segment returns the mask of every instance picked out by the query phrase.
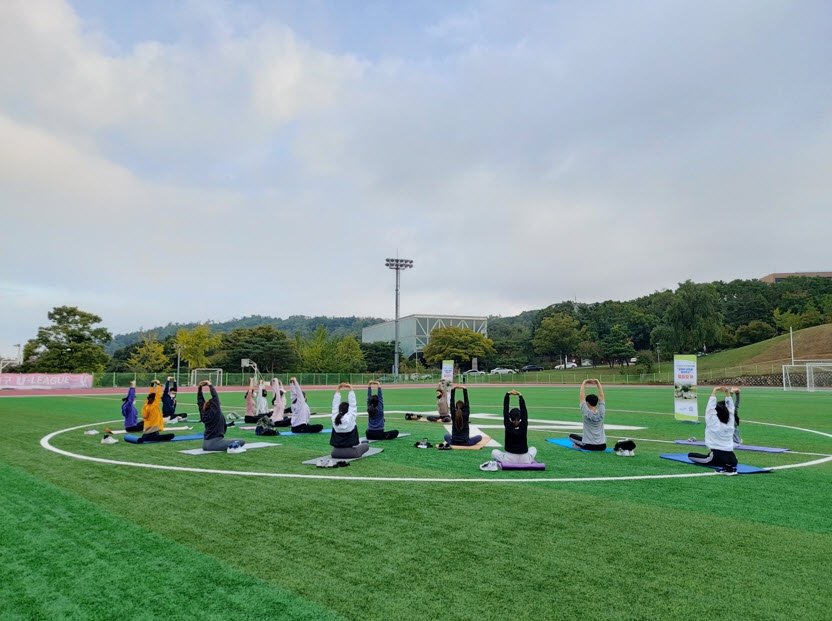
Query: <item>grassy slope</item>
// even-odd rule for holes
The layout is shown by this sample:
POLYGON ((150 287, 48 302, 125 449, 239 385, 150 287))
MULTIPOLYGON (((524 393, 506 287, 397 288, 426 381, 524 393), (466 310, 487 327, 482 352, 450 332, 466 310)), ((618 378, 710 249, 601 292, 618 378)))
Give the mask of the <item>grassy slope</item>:
MULTIPOLYGON (((125 575, 117 556, 125 549, 140 584, 154 583, 155 592, 178 603, 181 613, 233 606, 244 616, 258 618, 264 609, 260 578, 280 588, 271 596, 298 616, 327 609, 347 618, 497 618, 519 608, 529 617, 565 616, 577 600, 584 615, 612 618, 661 618, 709 615, 715 610, 737 609, 749 618, 808 618, 824 618, 831 598, 817 574, 832 552, 832 524, 828 512, 830 465, 752 476, 577 484, 553 483, 510 485, 410 484, 245 478, 137 469, 76 461, 44 451, 36 444, 45 433, 71 425, 115 418, 119 399, 0 399, 0 422, 7 431, 0 440, 3 480, 17 481, 0 492, 9 511, 1 512, 2 566, 11 558, 18 564, 3 576, 12 593, 33 592, 32 597, 14 599, 51 618, 46 591, 79 618, 141 618, 136 608, 92 607, 90 593, 112 591, 111 575, 125 575), (190 584, 202 580, 214 561, 219 584, 244 582, 246 598, 230 599, 235 589, 218 594, 218 608, 203 610, 192 603, 190 584), (90 542, 106 541, 115 568, 85 568, 82 581, 65 581, 55 574, 80 572, 90 542), (36 516, 40 504, 74 519, 43 521, 36 516), (31 533, 24 545, 10 546, 12 529, 31 533), (44 557, 19 555, 32 547, 44 550, 44 557), (689 569, 700 562, 712 566, 707 573, 689 569), (154 576, 177 575, 172 584, 154 576)), ((314 473, 297 462, 328 450, 325 437, 281 437, 282 447, 235 456, 217 455, 195 458, 175 453, 183 445, 105 446, 79 432, 57 436, 55 445, 86 454, 199 467, 314 473)), ((422 476, 510 477, 507 473, 482 473, 475 467, 488 455, 469 451, 416 451, 410 438, 386 444, 384 454, 329 473, 422 476)), ((552 432, 532 435, 550 477, 688 472, 688 467, 656 458, 660 451, 680 451, 671 445, 640 442, 636 459, 576 453, 542 442, 552 432)), ((702 427, 680 425, 667 415, 669 395, 662 389, 608 389, 609 423, 647 425, 632 436, 669 439, 703 433, 702 427)), ((832 432, 831 396, 745 391, 743 406, 747 420, 780 421, 832 432)), ((794 449, 830 452, 832 439, 750 424, 742 428, 747 442, 787 445, 794 449)), ((576 390, 525 389, 533 416, 575 421, 576 390)), ((433 401, 430 390, 387 390, 389 409, 428 409, 433 401)), ((497 412, 502 391, 481 387, 471 391, 473 410, 497 412)), ((443 429, 426 423, 405 423, 392 414, 387 417, 400 428, 437 441, 443 429)), ((766 466, 809 459, 797 456, 770 456, 741 453, 742 461, 766 466)), ((309 393, 314 407, 325 410, 328 394, 309 393)), ((130 590, 131 602, 142 601, 144 589, 130 590)))
MULTIPOLYGON (((785 334, 747 346, 726 351, 700 358, 698 362, 699 368, 705 370, 727 367, 762 365, 769 366, 773 363, 778 371, 781 364, 788 364, 791 358, 789 336, 785 334)), ((832 324, 826 324, 794 332, 795 354, 797 358, 809 359, 816 358, 832 358, 832 324)))

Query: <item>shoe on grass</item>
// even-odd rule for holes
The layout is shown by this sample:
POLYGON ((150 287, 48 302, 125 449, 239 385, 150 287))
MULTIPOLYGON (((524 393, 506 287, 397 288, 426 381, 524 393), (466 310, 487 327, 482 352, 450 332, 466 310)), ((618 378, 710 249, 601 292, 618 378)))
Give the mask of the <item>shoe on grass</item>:
POLYGON ((101 444, 108 445, 117 444, 118 440, 112 436, 108 434, 102 438, 101 443, 101 444))
POLYGON ((84 435, 90 435, 90 436, 99 434, 99 431, 94 429, 92 429, 84 432, 84 435))
POLYGON ((737 475, 738 474, 736 468, 735 468, 731 466, 724 466, 721 470, 717 471, 718 473, 719 474, 729 476, 737 475))

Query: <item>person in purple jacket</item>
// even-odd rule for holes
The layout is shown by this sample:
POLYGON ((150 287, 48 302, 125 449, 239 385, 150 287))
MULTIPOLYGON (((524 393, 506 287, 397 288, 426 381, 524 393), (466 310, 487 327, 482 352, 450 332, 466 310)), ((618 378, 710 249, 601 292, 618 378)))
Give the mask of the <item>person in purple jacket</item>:
POLYGON ((143 431, 144 424, 144 420, 138 420, 138 413, 134 404, 136 396, 135 386, 137 382, 131 381, 127 396, 122 399, 122 415, 124 419, 124 427, 127 432, 132 432, 143 431))
POLYGON ((368 385, 367 399, 368 425, 366 436, 368 440, 390 440, 396 438, 399 434, 398 430, 391 430, 385 431, 384 406, 382 388, 379 382, 375 381, 371 381, 368 385), (373 386, 375 385, 377 389, 377 395, 373 395, 373 386))

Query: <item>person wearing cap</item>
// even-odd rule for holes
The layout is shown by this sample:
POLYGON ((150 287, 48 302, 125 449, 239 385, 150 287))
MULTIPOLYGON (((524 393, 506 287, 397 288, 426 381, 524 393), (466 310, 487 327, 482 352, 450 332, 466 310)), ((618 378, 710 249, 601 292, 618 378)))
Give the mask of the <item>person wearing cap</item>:
POLYGON ((528 421, 528 415, 526 405, 522 394, 515 390, 511 390, 505 394, 503 408, 503 415, 505 431, 505 452, 496 449, 492 451, 492 459, 502 463, 523 464, 534 463, 537 452, 536 447, 529 447, 527 439, 528 421), (513 394, 519 397, 519 408, 510 409, 510 399, 513 394))

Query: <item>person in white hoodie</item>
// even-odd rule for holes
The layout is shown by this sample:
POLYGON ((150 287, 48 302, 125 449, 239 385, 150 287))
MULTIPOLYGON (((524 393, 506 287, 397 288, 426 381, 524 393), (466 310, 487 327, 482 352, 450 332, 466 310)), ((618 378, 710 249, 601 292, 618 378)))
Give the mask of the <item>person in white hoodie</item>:
POLYGON ((311 411, 306 401, 305 395, 300 386, 296 378, 292 377, 290 381, 291 413, 292 411, 291 424, 291 431, 294 433, 320 433, 323 429, 323 425, 317 424, 309 424, 311 411))
POLYGON ((267 416, 271 414, 268 405, 267 397, 268 393, 268 388, 264 379, 260 379, 259 382, 256 394, 256 415, 259 417, 267 416))
POLYGON ((710 452, 706 455, 695 453, 689 453, 688 458, 695 463, 711 466, 721 467, 724 474, 735 474, 738 462, 733 450, 734 446, 733 438, 734 432, 734 415, 735 409, 729 388, 725 386, 714 387, 706 407, 705 420, 706 424, 705 433, 705 443, 710 452), (716 395, 717 391, 723 391, 726 397, 724 401, 717 402, 716 395))
POLYGON ((331 458, 360 458, 369 448, 369 444, 365 442, 360 442, 356 424, 357 408, 356 396, 351 385, 347 383, 340 383, 333 396, 331 416, 332 420, 332 431, 330 441, 332 447, 331 458), (349 390, 347 402, 342 402, 341 388, 345 388, 349 390))

